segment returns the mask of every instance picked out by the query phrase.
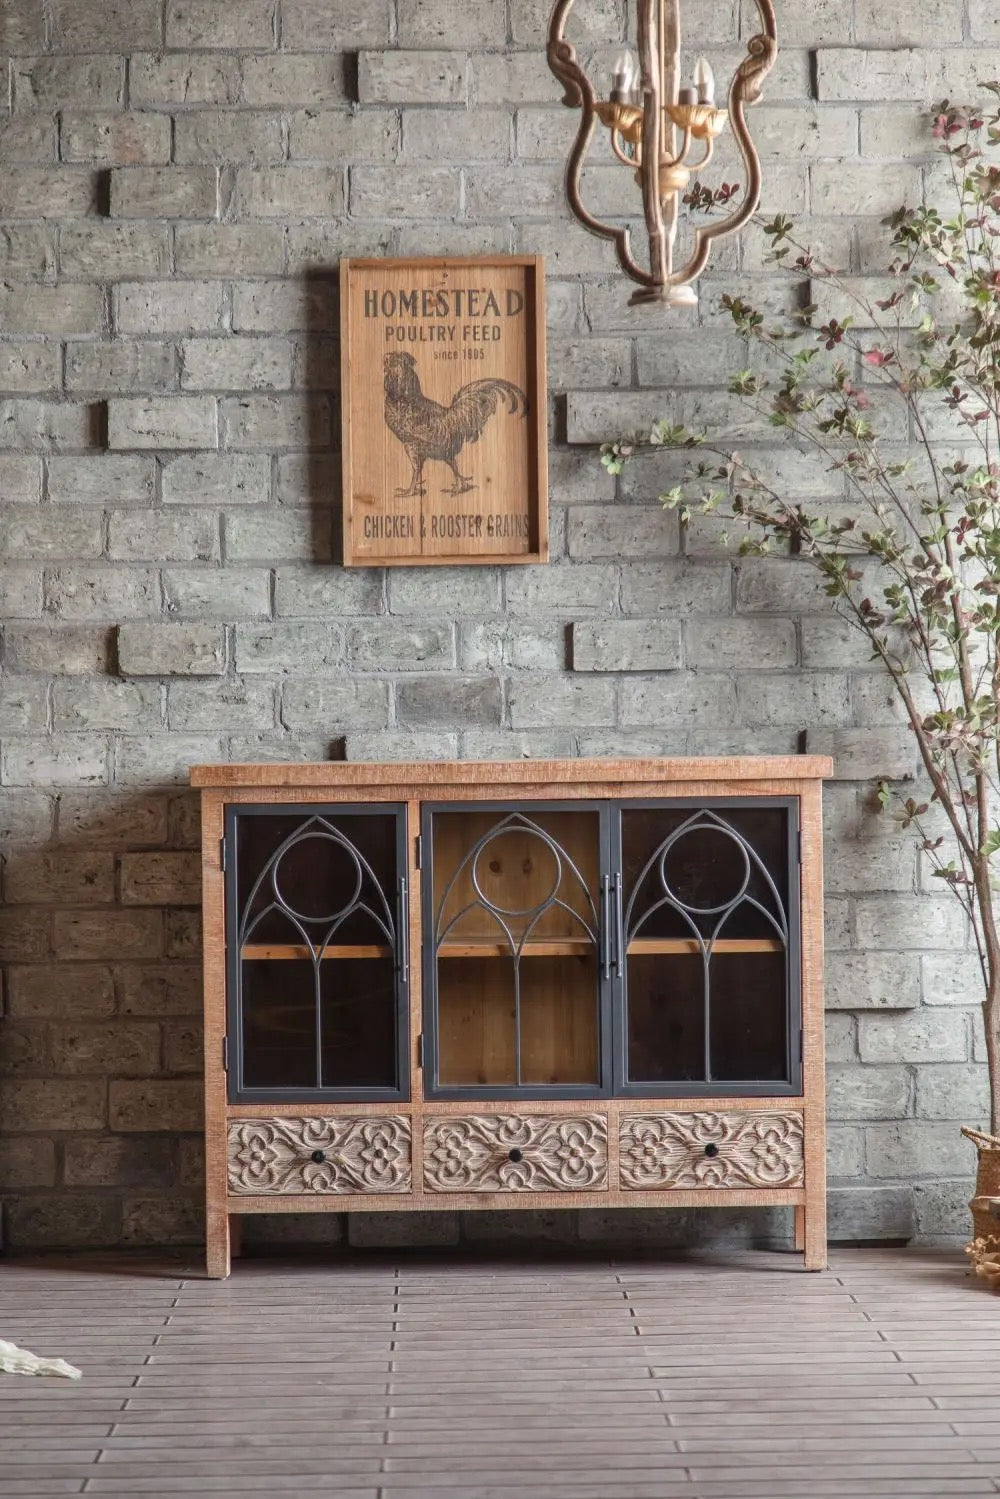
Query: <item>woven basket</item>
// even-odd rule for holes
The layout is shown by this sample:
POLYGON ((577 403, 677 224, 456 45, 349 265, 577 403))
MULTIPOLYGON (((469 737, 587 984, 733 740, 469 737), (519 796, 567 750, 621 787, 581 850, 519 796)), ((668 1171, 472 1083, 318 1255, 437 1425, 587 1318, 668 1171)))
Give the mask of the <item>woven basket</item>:
POLYGON ((978 1161, 975 1194, 969 1205, 972 1212, 974 1239, 992 1240, 1000 1236, 1000 1216, 990 1210, 994 1204, 1000 1207, 1000 1138, 980 1131, 963 1127, 961 1133, 977 1145, 978 1161))

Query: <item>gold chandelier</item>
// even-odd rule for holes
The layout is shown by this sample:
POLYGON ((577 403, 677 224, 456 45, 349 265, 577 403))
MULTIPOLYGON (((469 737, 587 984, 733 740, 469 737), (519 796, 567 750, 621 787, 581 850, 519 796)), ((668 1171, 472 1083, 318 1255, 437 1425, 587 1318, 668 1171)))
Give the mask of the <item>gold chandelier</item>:
POLYGON ((567 166, 566 193, 573 214, 590 232, 613 241, 623 271, 639 284, 629 303, 658 302, 673 306, 692 306, 698 299, 691 285, 708 262, 713 242, 738 230, 758 208, 761 188, 760 162, 746 123, 745 108, 759 99, 762 83, 774 63, 777 50, 775 15, 772 0, 755 0, 763 29, 747 43, 747 56, 734 73, 725 108, 716 107, 712 71, 703 57, 698 63, 692 87, 680 86, 680 0, 636 0, 638 67, 627 52, 616 63, 608 100, 599 99, 563 30, 575 0, 557 0, 549 24, 547 52, 549 67, 565 88, 564 104, 581 110, 581 120, 567 166), (608 129, 613 156, 633 171, 641 192, 648 247, 648 271, 637 262, 632 252, 629 227, 609 225, 591 214, 582 203, 580 176, 597 120, 608 129), (696 229, 690 257, 679 269, 673 268, 679 205, 694 172, 707 165, 728 119, 745 167, 745 188, 739 204, 723 218, 696 229))

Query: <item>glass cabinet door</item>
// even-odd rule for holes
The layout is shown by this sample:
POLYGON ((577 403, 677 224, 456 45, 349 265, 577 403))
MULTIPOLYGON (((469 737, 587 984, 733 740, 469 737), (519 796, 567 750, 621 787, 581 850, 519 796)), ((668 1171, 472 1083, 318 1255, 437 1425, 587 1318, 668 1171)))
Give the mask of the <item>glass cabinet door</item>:
POLYGON ((230 1095, 233 1101, 402 1098, 407 1092, 406 1046, 407 910, 405 871, 405 810, 399 806, 353 807, 232 807, 227 810, 227 966, 229 991, 230 1095))
POLYGON ((665 802, 623 807, 619 822, 621 885, 615 964, 620 983, 615 1086, 623 1092, 644 1094, 775 1093, 795 1091, 799 1076, 799 1012, 797 897, 797 829, 794 803, 760 799, 752 803, 665 802))
POLYGON ((610 976, 601 932, 602 872, 607 846, 607 814, 591 804, 578 804, 568 809, 563 806, 430 808, 425 810, 425 997, 426 1075, 430 1093, 449 1096, 594 1096, 606 1085, 605 1068, 609 1050, 602 991, 610 976))

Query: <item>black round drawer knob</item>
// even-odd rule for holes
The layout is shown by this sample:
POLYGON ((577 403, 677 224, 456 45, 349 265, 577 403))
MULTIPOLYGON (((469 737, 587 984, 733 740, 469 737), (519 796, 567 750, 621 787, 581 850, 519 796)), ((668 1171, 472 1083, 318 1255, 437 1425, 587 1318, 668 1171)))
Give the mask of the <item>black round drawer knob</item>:
POLYGON ((317 1149, 311 1153, 311 1159, 314 1163, 319 1164, 325 1162, 326 1158, 324 1151, 317 1149))
POLYGON ((521 1150, 515 1147, 509 1150, 508 1157, 511 1162, 518 1163, 523 1159, 523 1154, 521 1150))
POLYGON ((714 1158, 718 1156, 719 1152, 719 1146, 713 1143, 709 1143, 705 1145, 704 1150, 705 1155, 710 1158, 714 1158))

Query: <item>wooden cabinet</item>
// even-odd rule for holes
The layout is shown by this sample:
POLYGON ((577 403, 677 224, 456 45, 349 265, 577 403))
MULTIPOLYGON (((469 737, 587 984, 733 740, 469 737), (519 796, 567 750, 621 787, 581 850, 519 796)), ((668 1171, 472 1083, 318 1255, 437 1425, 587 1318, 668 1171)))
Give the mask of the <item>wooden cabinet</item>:
POLYGON ((203 766, 191 773, 203 793, 209 1273, 228 1274, 232 1218, 246 1212, 522 1206, 787 1205, 796 1209, 796 1239, 811 1269, 825 1262, 822 1054, 820 782, 829 761, 798 757, 758 759, 383 765, 203 766))

